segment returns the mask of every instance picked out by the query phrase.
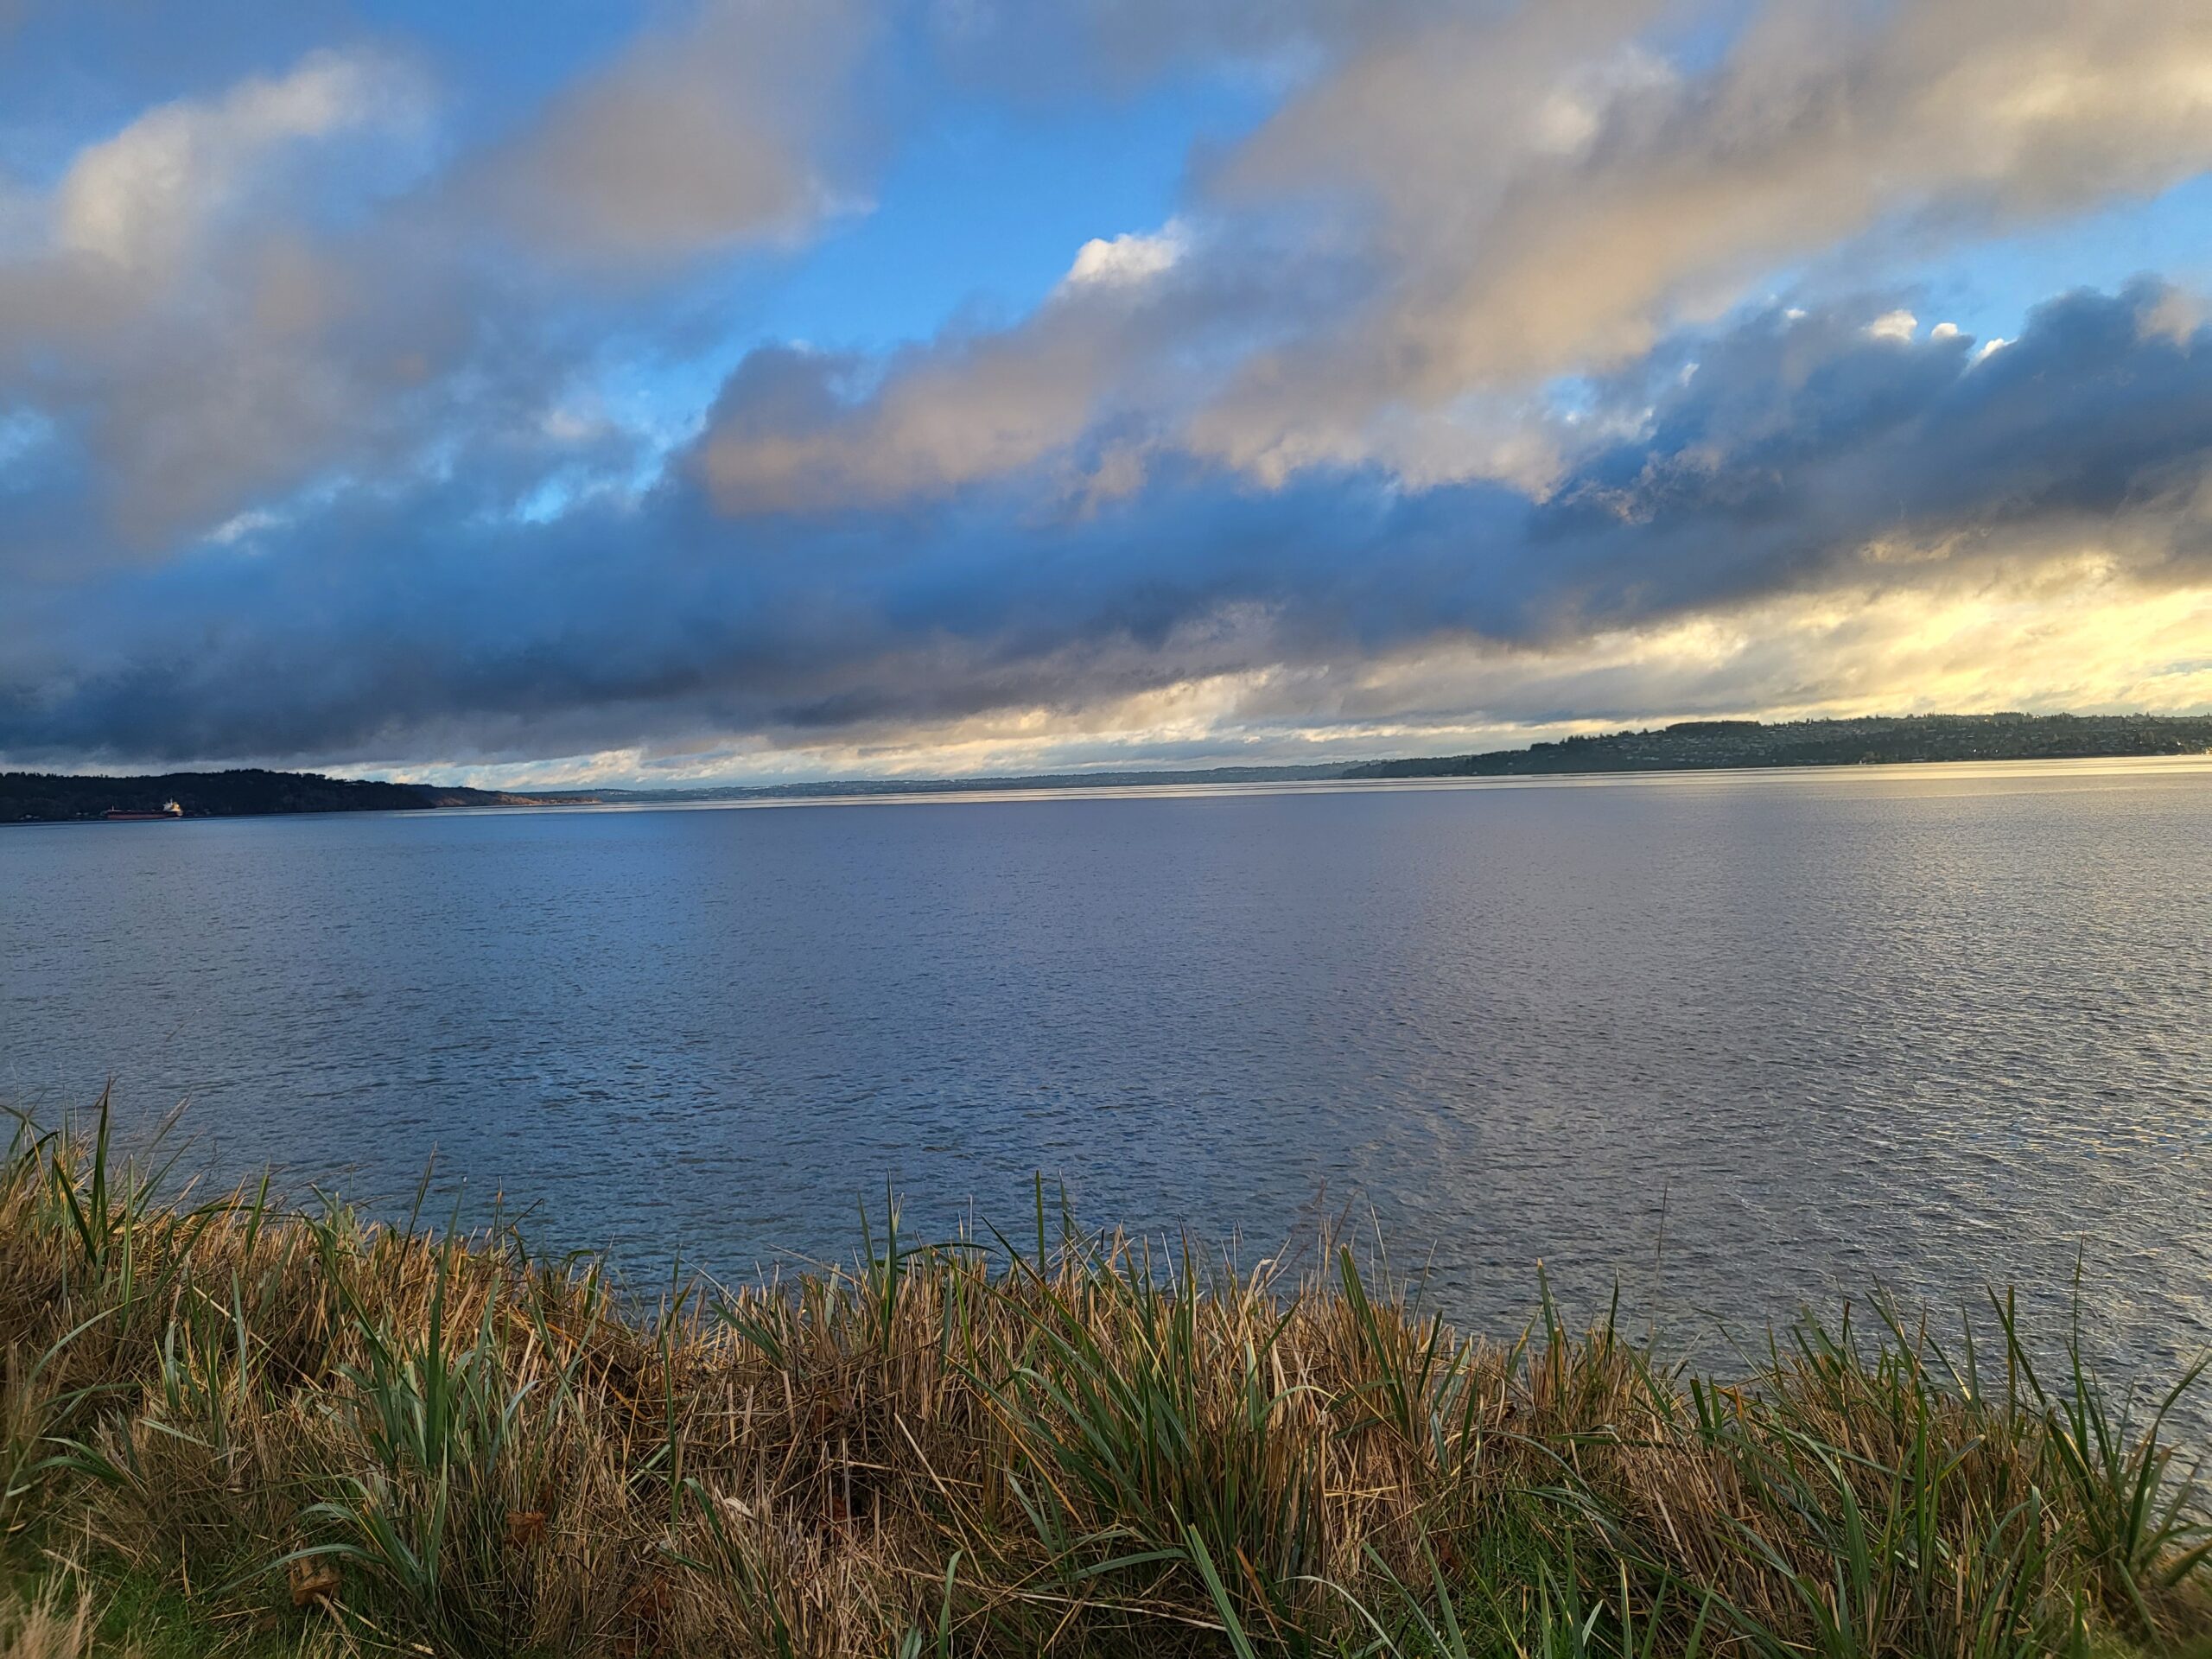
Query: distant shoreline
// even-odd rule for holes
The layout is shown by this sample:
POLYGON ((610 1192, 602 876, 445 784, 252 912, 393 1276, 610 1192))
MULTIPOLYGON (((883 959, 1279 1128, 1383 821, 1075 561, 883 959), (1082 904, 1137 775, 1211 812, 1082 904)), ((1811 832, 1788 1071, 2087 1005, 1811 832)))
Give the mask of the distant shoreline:
POLYGON ((100 823, 109 812, 151 814, 174 798, 187 818, 490 807, 814 803, 1077 793, 1241 785, 1378 784, 1754 770, 1807 770, 1874 765, 2173 758, 2212 753, 2212 716, 1994 715, 1799 721, 1694 721, 1471 754, 1312 765, 937 779, 874 779, 685 789, 499 791, 251 769, 111 778, 19 772, 0 772, 0 823, 100 823))
POLYGON ((114 816, 141 823, 206 818, 424 810, 455 806, 508 806, 573 804, 582 798, 572 793, 535 795, 372 780, 337 779, 320 774, 253 768, 114 777, 0 772, 0 823, 104 823, 114 816), (164 812, 171 802, 181 811, 164 812))

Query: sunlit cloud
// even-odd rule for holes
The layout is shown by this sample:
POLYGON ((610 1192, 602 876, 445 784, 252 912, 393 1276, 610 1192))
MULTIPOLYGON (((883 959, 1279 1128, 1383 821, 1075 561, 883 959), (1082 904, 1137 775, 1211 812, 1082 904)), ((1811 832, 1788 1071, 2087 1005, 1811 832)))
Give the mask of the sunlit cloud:
MULTIPOLYGON (((515 67, 394 17, 319 40, 292 14, 119 86, 99 118, 0 134, 0 760, 30 765, 269 760, 489 780, 594 783, 1291 761, 1456 749, 1674 717, 1994 707, 2176 709, 2212 706, 2204 658, 2212 537, 2212 345, 2195 266, 2094 292, 2055 264, 1997 338, 1959 285, 1914 263, 1940 250, 1955 276, 2022 230, 2122 213, 2212 168, 2212 16, 2190 0, 1912 0, 1898 6, 1387 3, 941 9, 695 0, 515 67), (1046 89, 1085 120, 1115 123, 1197 86, 1236 86, 1255 114, 1188 152, 1168 201, 1102 215, 1002 291, 989 218, 965 200, 906 199, 924 147, 1021 141, 1046 89), (931 257, 974 265, 976 296, 918 338, 761 327, 761 294, 833 283, 838 252, 881 219, 931 257)), ((903 280, 895 260, 839 289, 849 308, 903 280)))

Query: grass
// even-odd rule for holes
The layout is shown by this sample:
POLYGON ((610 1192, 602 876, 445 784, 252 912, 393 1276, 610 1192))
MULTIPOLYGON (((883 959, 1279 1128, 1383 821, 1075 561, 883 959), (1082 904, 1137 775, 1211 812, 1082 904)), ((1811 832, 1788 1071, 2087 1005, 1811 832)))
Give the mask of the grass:
POLYGON ((0 1659, 400 1652, 442 1655, 1197 1656, 1388 1659, 1871 1659, 2212 1654, 2211 1533, 2171 1422, 2197 1366, 2137 1407, 2093 1374, 2077 1338, 2039 1364, 2008 1299, 1949 1344, 1898 1318, 1798 1325, 1725 1380, 1664 1363, 1606 1321, 1571 1328, 1546 1299, 1513 1340, 1465 1339, 1343 1250, 1295 1280, 1075 1225, 1038 1200, 1034 1238, 911 1242, 891 1205, 852 1264, 741 1290, 679 1282, 647 1303, 622 1294, 597 1261, 535 1258, 510 1230, 382 1228, 339 1204, 284 1209, 261 1185, 205 1201, 113 1151, 105 1112, 85 1135, 22 1125, 0 1166, 0 1659))

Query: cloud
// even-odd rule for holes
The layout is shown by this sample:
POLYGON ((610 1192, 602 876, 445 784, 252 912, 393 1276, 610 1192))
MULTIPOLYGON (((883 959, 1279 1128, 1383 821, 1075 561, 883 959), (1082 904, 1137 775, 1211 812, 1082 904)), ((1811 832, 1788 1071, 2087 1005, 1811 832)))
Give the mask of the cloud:
POLYGON ((0 402, 39 411, 53 440, 39 513, 0 555, 0 567, 18 572, 95 559, 101 546, 158 555, 179 530, 240 511, 254 494, 297 479, 300 463, 392 416, 410 378, 406 353, 420 353, 442 319, 417 277, 375 269, 385 261, 373 249, 341 257, 346 235, 316 227, 365 213, 421 175, 433 99, 426 79, 406 62, 383 54, 316 51, 281 73, 244 79, 217 96, 170 101, 78 151, 48 189, 32 197, 15 216, 35 227, 0 254, 0 402), (389 315, 355 335, 353 321, 386 300, 416 304, 404 325, 389 315))
POLYGON ((567 89, 528 130, 480 165, 467 194, 524 238, 550 253, 613 265, 681 259, 750 242, 792 240, 809 231, 841 198, 833 163, 849 137, 855 69, 876 22, 858 0, 817 0, 796 8, 760 0, 706 0, 680 23, 649 31, 613 64, 567 89))
POLYGON ((1180 226, 1172 223, 1156 233, 1128 232, 1109 238, 1093 238, 1083 244, 1062 283, 1071 287, 1101 283, 1116 285, 1142 283, 1166 274, 1181 259, 1187 249, 1187 240, 1180 226))
POLYGON ((480 106, 447 56, 365 38, 260 62, 232 33, 222 79, 85 132, 0 149, 0 751, 21 760, 520 760, 583 753, 963 756, 1249 741, 1399 746, 1498 723, 1633 711, 1844 706, 1929 683, 1993 694, 2006 673, 2169 703, 2202 690, 2172 650, 2211 590, 2212 344, 2190 294, 2158 283, 2054 301, 2006 343, 1918 322, 1937 296, 1894 277, 1898 259, 2149 194, 2212 167, 2212 17, 2196 0, 1490 3, 1090 0, 1068 7, 696 0, 510 100, 480 106), (747 266, 861 209, 895 144, 970 100, 1116 99, 1149 76, 1265 87, 1273 111, 1243 137, 1199 151, 1164 224, 1098 224, 1029 313, 865 353, 758 335, 744 319, 747 266), (638 416, 599 395, 610 359, 696 349, 739 357, 715 394, 638 416), (2132 680, 2094 618, 2127 619, 2147 657, 2132 680), (1988 677, 1966 676, 1964 641, 1994 652, 1988 677))
POLYGON ((1067 487, 1078 494, 1113 472, 1113 459, 1141 453, 1189 390, 1179 365, 1163 361, 1162 338, 1203 334, 1236 303, 1229 288, 1172 282, 1181 261, 1184 233, 1173 228, 1153 236, 1126 236, 1079 254, 1071 275, 1020 327, 999 331, 954 331, 878 362, 781 346, 752 353, 722 388, 696 461, 720 508, 731 514, 842 510, 931 499, 1055 460, 1067 487))
POLYGON ((575 449, 550 419, 613 327, 648 346, 662 325, 649 312, 702 256, 799 237, 830 205, 849 127, 843 92, 870 25, 856 2, 780 9, 746 0, 704 0, 572 77, 507 137, 474 149, 455 145, 461 94, 417 55, 384 44, 313 48, 287 67, 162 103, 74 149, 46 184, 0 184, 0 411, 36 410, 47 435, 41 476, 15 497, 16 533, 0 543, 0 577, 48 582, 105 562, 171 559, 248 512, 287 512, 289 501, 365 482, 407 490, 439 468, 474 467, 526 492, 575 449))
POLYGON ((1357 310, 1328 318, 1248 364, 1200 423, 1212 447, 1236 461, 1300 446, 1303 431, 1356 429, 1390 404, 1438 409, 1478 388, 1633 358, 1671 327, 1718 314, 1764 272, 1885 233, 1926 240, 1979 234, 2164 188, 2212 165, 2212 15, 2193 0, 2155 0, 2118 10, 2093 0, 1934 0, 1878 8, 1812 0, 1764 5, 1704 69, 1655 56, 1643 39, 1656 9, 1620 0, 1572 1, 1495 18, 1456 16, 1370 43, 1294 99, 1217 172, 1212 191, 1224 206, 1336 203, 1346 233, 1376 251, 1375 283, 1357 310))
POLYGON ((1290 82, 1368 40, 1442 15, 1502 10, 1483 0, 1071 0, 1062 5, 1039 6, 1020 0, 931 0, 919 9, 925 29, 946 65, 964 79, 1018 98, 1040 99, 1122 92, 1161 74, 1230 65, 1241 73, 1290 82))
POLYGON ((53 240, 58 253, 88 257, 155 282, 180 274, 179 265, 254 186, 266 183, 274 162, 302 144, 370 129, 388 136, 416 132, 426 119, 426 95, 418 78, 396 62, 318 51, 279 78, 250 78, 213 101, 181 100, 159 107, 79 155, 54 191, 53 240))
MULTIPOLYGON (((1936 659, 1899 633, 1910 619, 1986 612, 1980 639, 2068 618, 2079 638, 2099 607, 2149 617, 2163 594, 2202 615, 2212 573, 2212 339, 2146 331, 2166 294, 2150 284, 2119 296, 2074 295, 2044 308, 2005 353, 1977 363, 1970 339, 1869 340, 1860 314, 1764 312, 1672 340, 1598 388, 1601 404, 1649 410, 1637 434, 1581 451, 1545 499, 1485 481, 1413 490, 1375 468, 1313 472, 1268 490, 1186 457, 1165 463, 1128 498, 1072 505, 1049 467, 929 505, 727 517, 681 473, 642 502, 594 504, 537 525, 486 515, 461 480, 404 499, 355 494, 289 528, 54 600, 6 625, 0 749, 14 756, 513 759, 642 746, 854 747, 1020 728, 1033 743, 1096 726, 1110 711, 1179 707, 1198 731, 1210 696, 1255 721, 1277 692, 1367 734, 1466 728, 1476 694, 1503 719, 1634 705, 1638 689, 1707 706, 1890 696, 1876 666, 1936 659), (1888 619, 1858 658, 1848 647, 1857 610, 1888 619), (1717 632, 1740 643, 1707 651, 1700 677, 1694 643, 1717 632)), ((805 407, 822 392, 806 362, 752 396, 805 407)))
MULTIPOLYGON (((1199 170, 1189 211, 1160 232, 1092 239, 1036 314, 985 336, 969 330, 838 374, 850 391, 830 431, 769 432, 740 403, 712 455, 729 511, 951 489, 1058 454, 1086 477, 1105 448, 1126 476, 1165 446, 1277 483, 1300 468, 1379 463, 1418 483, 1488 476, 1538 486, 1558 457, 1530 421, 1531 401, 1549 379, 1636 359, 1669 330, 1721 315, 1777 267, 1985 234, 2161 188, 2212 165, 2212 16, 2193 0, 2151 0, 2120 12, 2095 0, 1933 0, 1873 8, 1840 0, 1773 0, 1732 30, 1712 6, 1694 9, 1725 46, 1702 58, 1668 48, 1669 13, 1652 0, 1568 0, 1515 8, 1402 5, 1357 20, 1338 7, 1292 8, 1272 34, 1239 8, 1198 9, 1192 39, 1309 43, 1311 68, 1259 130, 1199 170), (1079 289, 1134 289, 1121 305, 1071 305, 1079 289)), ((1897 309, 1872 325, 1890 334, 1917 324, 1897 309)), ((1090 21, 1109 35, 1133 15, 1113 10, 1090 21)))

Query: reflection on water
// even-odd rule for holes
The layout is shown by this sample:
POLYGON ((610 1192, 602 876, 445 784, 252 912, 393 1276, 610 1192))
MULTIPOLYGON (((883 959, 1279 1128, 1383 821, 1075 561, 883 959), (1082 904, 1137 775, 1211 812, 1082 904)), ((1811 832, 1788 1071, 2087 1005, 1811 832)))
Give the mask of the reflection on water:
POLYGON ((0 1095, 47 1110, 92 1097, 107 1075, 142 1122, 182 1097, 206 1157, 388 1196, 410 1193, 425 1160, 535 1207, 545 1243, 615 1244, 638 1265, 668 1248, 728 1273, 785 1251, 842 1252, 887 1178, 906 1191, 910 1229, 952 1226, 971 1195, 993 1217, 1025 1215, 1033 1171, 1065 1179, 1084 1216, 1243 1238, 1248 1258, 1371 1205, 1402 1265, 1427 1263, 1440 1297, 1471 1322, 1518 1319, 1542 1259, 1554 1287, 1586 1307, 1618 1281, 1631 1314, 1681 1324, 1700 1307, 1756 1318, 1882 1281, 1948 1304, 1985 1278, 2063 1287, 2084 1248, 2101 1328, 2139 1357, 2170 1356, 2210 1336, 2205 1192, 2212 1101, 2212 771, 2199 762, 1711 775, 1441 788, 1217 790, 782 810, 507 811, 7 830, 0 842, 0 1095))

